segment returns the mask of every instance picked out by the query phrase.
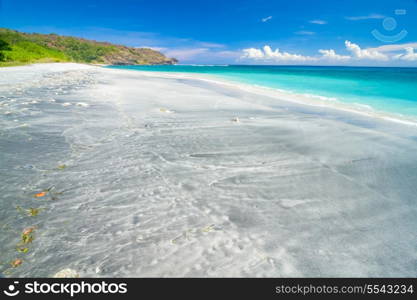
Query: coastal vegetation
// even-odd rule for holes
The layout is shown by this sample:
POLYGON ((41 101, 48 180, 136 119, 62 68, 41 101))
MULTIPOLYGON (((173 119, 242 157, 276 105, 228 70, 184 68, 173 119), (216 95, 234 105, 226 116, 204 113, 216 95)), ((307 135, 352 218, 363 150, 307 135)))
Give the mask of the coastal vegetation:
POLYGON ((100 42, 74 37, 64 36, 53 34, 24 33, 4 28, 0 28, 0 66, 4 66, 19 65, 33 63, 60 62, 70 62, 100 64, 125 65, 144 65, 167 64, 173 64, 178 61, 173 58, 168 58, 158 51, 146 48, 136 48, 113 44, 105 42, 100 42))

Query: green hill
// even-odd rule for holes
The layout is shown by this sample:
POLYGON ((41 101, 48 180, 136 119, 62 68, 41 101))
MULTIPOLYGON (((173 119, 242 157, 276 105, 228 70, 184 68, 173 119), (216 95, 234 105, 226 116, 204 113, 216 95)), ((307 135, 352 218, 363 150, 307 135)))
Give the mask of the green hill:
POLYGON ((73 37, 50 34, 24 33, 4 28, 0 28, 0 66, 5 66, 49 62, 71 62, 120 65, 140 65, 147 64, 151 65, 160 64, 174 64, 178 61, 173 58, 168 58, 159 52, 148 48, 135 48, 112 44, 104 42, 100 42, 73 37))

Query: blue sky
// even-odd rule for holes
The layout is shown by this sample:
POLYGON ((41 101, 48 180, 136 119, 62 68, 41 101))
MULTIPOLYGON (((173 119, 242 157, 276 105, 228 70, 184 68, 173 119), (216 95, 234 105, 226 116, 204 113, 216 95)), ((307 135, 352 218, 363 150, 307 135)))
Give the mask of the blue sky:
POLYGON ((226 63, 348 65, 394 65, 417 66, 417 0, 381 0, 377 1, 355 0, 346 1, 310 0, 205 0, 184 1, 142 0, 120 0, 116 1, 90 0, 55 1, 49 0, 0 0, 0 26, 28 32, 53 33, 71 35, 123 44, 136 47, 151 47, 180 59, 181 63, 221 64, 226 63))

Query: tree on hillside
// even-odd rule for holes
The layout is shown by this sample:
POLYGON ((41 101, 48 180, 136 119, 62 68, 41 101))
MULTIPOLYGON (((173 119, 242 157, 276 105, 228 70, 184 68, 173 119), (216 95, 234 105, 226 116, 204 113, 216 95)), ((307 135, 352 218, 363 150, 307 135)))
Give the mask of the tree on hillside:
POLYGON ((11 50, 11 49, 8 43, 2 40, 0 40, 0 61, 3 61, 5 59, 5 55, 4 55, 3 51, 10 50, 11 50))

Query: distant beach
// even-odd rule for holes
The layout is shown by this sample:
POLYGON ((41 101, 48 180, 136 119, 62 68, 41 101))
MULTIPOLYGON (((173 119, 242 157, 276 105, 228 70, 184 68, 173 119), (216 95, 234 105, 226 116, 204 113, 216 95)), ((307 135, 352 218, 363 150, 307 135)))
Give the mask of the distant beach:
POLYGON ((245 82, 219 76, 149 70, 139 71, 67 63, 63 64, 43 64, 0 69, 0 249, 2 263, 21 259, 21 266, 15 268, 6 263, 0 266, 2 276, 33 277, 49 277, 68 267, 84 277, 267 277, 415 277, 417 258, 415 235, 417 212, 415 202, 417 175, 417 129, 411 115, 398 119, 380 111, 354 110, 342 100, 336 105, 327 99, 310 100, 272 87, 256 87, 254 82, 245 82), (33 242, 16 255, 24 228, 34 228, 33 242))

